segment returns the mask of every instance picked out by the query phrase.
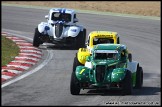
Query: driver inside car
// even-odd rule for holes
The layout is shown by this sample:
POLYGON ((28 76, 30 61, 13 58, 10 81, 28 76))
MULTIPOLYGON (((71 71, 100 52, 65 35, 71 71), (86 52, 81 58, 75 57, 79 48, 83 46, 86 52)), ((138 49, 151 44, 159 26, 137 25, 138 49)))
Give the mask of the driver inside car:
POLYGON ((106 43, 111 43, 111 41, 109 39, 105 38, 94 38, 94 42, 93 40, 94 44, 94 45, 106 43))
POLYGON ((104 43, 111 43, 109 39, 105 38, 102 38, 98 40, 98 43, 101 43, 99 44, 104 43))
POLYGON ((69 22, 69 18, 67 14, 62 14, 62 20, 66 22, 69 22))

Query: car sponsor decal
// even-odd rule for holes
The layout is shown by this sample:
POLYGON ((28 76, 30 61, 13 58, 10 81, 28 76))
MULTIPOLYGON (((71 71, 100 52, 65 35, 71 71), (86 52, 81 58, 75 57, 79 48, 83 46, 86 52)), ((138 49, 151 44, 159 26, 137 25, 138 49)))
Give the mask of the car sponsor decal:
POLYGON ((85 70, 86 69, 82 69, 80 73, 78 74, 82 74, 85 70))
POLYGON ((114 71, 112 75, 116 75, 120 73, 125 73, 123 72, 118 72, 120 71, 116 72, 114 74, 114 71))
POLYGON ((71 29, 71 31, 76 32, 78 30, 76 29, 71 29))
POLYGON ((105 64, 107 62, 98 62, 101 64, 105 64))
POLYGON ((110 67, 114 65, 118 64, 118 62, 114 63, 107 65, 110 67))
POLYGON ((97 35, 94 37, 113 37, 113 35, 97 35))

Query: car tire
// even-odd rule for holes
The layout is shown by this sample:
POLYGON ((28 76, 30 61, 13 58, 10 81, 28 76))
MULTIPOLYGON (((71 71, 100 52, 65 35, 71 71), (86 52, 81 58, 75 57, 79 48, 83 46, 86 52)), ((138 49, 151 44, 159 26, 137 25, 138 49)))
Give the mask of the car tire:
POLYGON ((127 69, 125 77, 122 82, 122 89, 123 87, 122 91, 122 95, 131 95, 132 93, 132 85, 131 72, 128 70, 127 69))
POLYGON ((80 87, 79 82, 75 74, 75 71, 72 71, 71 79, 70 86, 70 91, 72 95, 79 95, 80 91, 80 87))
POLYGON ((120 41, 118 36, 117 40, 117 44, 120 44, 120 41))
POLYGON ((38 30, 38 28, 35 28, 35 32, 33 40, 33 46, 38 47, 39 47, 40 44, 42 44, 39 37, 41 36, 41 35, 38 30))
POLYGON ((136 81, 135 88, 138 89, 142 88, 143 82, 143 71, 142 66, 141 68, 138 64, 136 74, 136 81))
POLYGON ((85 47, 86 37, 86 29, 84 27, 83 32, 83 36, 82 47, 85 47))
POLYGON ((82 66, 84 64, 81 64, 78 60, 77 55, 74 59, 73 66, 73 71, 75 71, 77 66, 82 66))
POLYGON ((83 31, 80 31, 80 32, 76 38, 75 45, 75 46, 77 49, 85 47, 85 43, 86 35, 86 29, 83 29, 83 31))

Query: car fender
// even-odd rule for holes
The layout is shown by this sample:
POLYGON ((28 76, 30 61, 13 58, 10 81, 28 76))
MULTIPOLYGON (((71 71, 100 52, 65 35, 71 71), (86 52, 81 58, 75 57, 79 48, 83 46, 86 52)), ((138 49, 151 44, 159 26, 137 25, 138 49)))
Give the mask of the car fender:
POLYGON ((42 23, 38 24, 38 31, 41 33, 43 33, 45 30, 46 25, 48 28, 48 24, 44 22, 40 22, 42 23))
POLYGON ((81 28, 77 26, 69 26, 71 27, 67 27, 66 26, 64 35, 68 37, 74 37, 78 36, 79 32, 80 34, 81 28))
POLYGON ((113 70, 111 74, 111 82, 121 82, 124 78, 126 74, 127 69, 123 68, 117 68, 113 70))
POLYGON ((133 62, 128 62, 127 65, 127 69, 131 71, 132 72, 132 76, 133 82, 132 80, 133 86, 135 86, 136 80, 136 74, 137 68, 139 64, 137 61, 131 61, 133 62))
POLYGON ((79 48, 77 55, 77 58, 80 63, 84 65, 86 61, 86 57, 91 55, 90 54, 90 53, 88 49, 86 48, 79 48))
POLYGON ((89 82, 90 81, 89 76, 90 69, 84 66, 77 66, 76 69, 75 73, 77 78, 80 82, 89 82))
POLYGON ((128 62, 127 65, 127 69, 131 71, 133 73, 135 73, 137 71, 137 67, 139 63, 136 61, 131 61, 133 62, 128 62))

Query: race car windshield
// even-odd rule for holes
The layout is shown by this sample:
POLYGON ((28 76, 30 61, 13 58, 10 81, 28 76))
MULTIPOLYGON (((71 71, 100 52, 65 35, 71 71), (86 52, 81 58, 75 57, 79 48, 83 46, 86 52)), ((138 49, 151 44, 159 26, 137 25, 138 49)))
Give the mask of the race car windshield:
POLYGON ((115 50, 99 50, 95 52, 95 59, 110 59, 117 60, 118 56, 117 55, 118 52, 115 50))
POLYGON ((93 45, 101 44, 110 43, 114 43, 114 40, 109 38, 94 38, 93 41, 93 45))
POLYGON ((61 21, 70 22, 71 20, 71 14, 64 13, 54 12, 52 14, 52 20, 55 21, 61 21))

